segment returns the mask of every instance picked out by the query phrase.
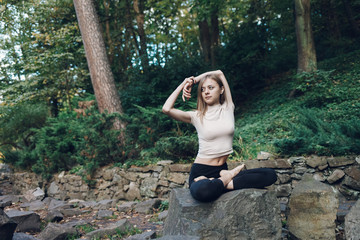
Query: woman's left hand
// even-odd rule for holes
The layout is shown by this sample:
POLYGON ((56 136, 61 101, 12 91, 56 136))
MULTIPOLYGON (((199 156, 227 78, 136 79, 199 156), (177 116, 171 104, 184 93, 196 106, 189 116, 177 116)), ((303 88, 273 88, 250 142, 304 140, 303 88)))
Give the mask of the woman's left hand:
POLYGON ((194 83, 194 77, 189 77, 191 78, 187 78, 183 81, 185 81, 185 86, 184 84, 182 96, 183 101, 185 101, 185 99, 189 100, 191 97, 191 93, 192 87, 194 83))

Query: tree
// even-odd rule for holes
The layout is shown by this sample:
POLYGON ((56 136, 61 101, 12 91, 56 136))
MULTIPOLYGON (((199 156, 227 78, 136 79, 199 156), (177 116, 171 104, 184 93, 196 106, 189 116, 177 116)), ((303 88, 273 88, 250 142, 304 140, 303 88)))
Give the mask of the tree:
MULTIPOLYGON (((92 0, 74 0, 74 4, 83 41, 87 60, 90 72, 92 84, 93 86, 98 106, 100 112, 108 111, 108 113, 115 113, 113 112, 123 113, 121 102, 115 85, 108 58, 107 59, 105 44, 103 38, 101 29, 94 4, 92 0)), ((122 129, 125 127, 123 123, 118 120, 114 125, 114 129, 122 129)))
POLYGON ((295 22, 297 43, 298 53, 298 64, 297 71, 298 73, 303 72, 309 72, 313 71, 317 69, 317 65, 315 45, 313 35, 310 17, 310 0, 295 0, 295 22))
POLYGON ((147 50, 147 43, 145 31, 144 26, 145 22, 144 7, 144 0, 133 0, 133 5, 136 17, 137 27, 138 33, 140 40, 140 46, 139 53, 141 61, 142 66, 145 73, 149 72, 148 71, 149 64, 147 50))

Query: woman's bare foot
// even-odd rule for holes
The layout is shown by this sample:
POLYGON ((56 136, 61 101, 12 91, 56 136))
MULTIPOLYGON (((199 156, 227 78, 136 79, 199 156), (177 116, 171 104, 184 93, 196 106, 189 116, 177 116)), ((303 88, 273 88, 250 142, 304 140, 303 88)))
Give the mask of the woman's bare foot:
MULTIPOLYGON (((208 178, 204 176, 201 176, 196 178, 195 177, 194 182, 200 181, 198 180, 208 179, 208 178)), ((209 180, 213 180, 215 178, 209 178, 209 180)))
POLYGON ((238 166, 231 170, 224 170, 220 171, 220 176, 223 177, 231 177, 231 179, 233 178, 241 171, 245 168, 245 164, 242 164, 238 166))

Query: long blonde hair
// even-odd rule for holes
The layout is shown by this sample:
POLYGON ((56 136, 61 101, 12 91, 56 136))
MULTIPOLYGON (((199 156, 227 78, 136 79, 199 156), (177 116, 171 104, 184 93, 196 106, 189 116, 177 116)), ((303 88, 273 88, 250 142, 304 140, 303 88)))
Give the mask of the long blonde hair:
MULTIPOLYGON (((207 105, 203 99, 202 96, 202 91, 201 91, 203 83, 208 79, 212 79, 212 80, 216 81, 220 88, 224 87, 223 86, 223 84, 221 80, 217 75, 213 74, 207 74, 209 75, 205 75, 200 81, 198 86, 197 101, 197 111, 200 118, 201 122, 203 122, 203 118, 207 110, 207 105)), ((225 97, 226 92, 224 91, 220 96, 220 104, 222 104, 226 102, 226 95, 225 97)))

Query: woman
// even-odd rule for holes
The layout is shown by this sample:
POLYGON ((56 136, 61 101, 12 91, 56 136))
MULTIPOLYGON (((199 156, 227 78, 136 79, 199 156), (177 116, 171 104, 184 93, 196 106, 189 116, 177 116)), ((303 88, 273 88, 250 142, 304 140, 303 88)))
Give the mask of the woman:
POLYGON ((234 107, 229 86, 225 77, 221 70, 204 73, 196 77, 190 77, 185 79, 168 98, 163 107, 163 112, 174 119, 180 121, 193 124, 197 131, 199 142, 199 151, 190 172, 189 182, 190 192, 195 199, 200 201, 207 202, 215 200, 223 193, 227 191, 248 188, 263 188, 274 183, 277 178, 274 170, 262 168, 257 169, 245 170, 244 164, 228 171, 226 160, 233 151, 232 146, 235 122, 234 117, 234 107), (191 88, 198 83, 198 88, 197 111, 184 111, 174 108, 175 101, 182 90, 182 96, 183 100, 191 98, 191 88))

